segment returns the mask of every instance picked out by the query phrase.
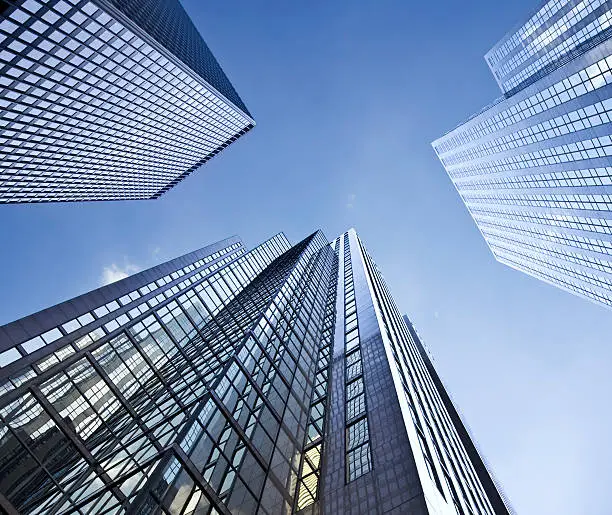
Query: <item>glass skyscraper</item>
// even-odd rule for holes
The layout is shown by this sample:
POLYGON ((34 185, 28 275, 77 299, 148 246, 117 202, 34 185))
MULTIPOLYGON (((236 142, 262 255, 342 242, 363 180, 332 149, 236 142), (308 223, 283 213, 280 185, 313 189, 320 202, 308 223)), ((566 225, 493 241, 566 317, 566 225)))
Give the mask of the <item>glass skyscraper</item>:
POLYGON ((612 43, 612 3, 602 0, 552 0, 547 2, 526 22, 506 36, 487 53, 486 59, 503 93, 494 103, 433 143, 436 152, 497 260, 547 282, 606 306, 612 306, 612 43))
POLYGON ((95 200, 142 199, 157 198, 254 126, 251 116, 178 0, 0 0, 0 203, 95 200))
POLYGON ((502 514, 510 512, 464 427, 410 322, 402 317, 376 264, 353 229, 329 243, 320 231, 292 246, 282 233, 248 252, 235 236, 11 323, 0 328, 0 508, 9 513, 250 514, 261 513, 502 514))

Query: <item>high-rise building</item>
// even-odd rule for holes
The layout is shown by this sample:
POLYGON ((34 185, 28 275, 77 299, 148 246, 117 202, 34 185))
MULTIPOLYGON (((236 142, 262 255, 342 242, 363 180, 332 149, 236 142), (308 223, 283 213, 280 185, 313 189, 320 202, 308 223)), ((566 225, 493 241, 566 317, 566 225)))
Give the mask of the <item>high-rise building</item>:
POLYGON ((461 125, 434 142, 433 147, 497 260, 547 282, 606 306, 612 306, 612 42, 612 3, 602 0, 552 0, 547 2, 526 22, 505 37, 485 57, 503 93, 502 97, 461 125))
POLYGON ((403 320, 376 265, 353 229, 330 242, 318 231, 292 247, 282 233, 247 253, 238 237, 227 239, 22 319, 0 328, 0 507, 8 513, 251 514, 260 513, 503 514, 509 512, 410 325, 403 320))
POLYGON ((0 203, 95 200, 146 199, 158 197, 254 126, 251 116, 178 0, 0 0, 0 203))

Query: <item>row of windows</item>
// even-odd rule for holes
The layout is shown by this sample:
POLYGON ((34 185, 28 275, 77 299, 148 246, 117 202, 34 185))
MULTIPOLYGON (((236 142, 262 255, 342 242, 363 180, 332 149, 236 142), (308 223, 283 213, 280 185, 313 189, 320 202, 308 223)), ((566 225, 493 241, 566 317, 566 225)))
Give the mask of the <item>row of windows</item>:
MULTIPOLYGON (((267 270, 268 278, 258 279, 259 284, 249 286, 253 301, 257 292, 257 304, 252 304, 242 293, 239 302, 244 305, 243 317, 235 326, 224 315, 214 321, 221 333, 222 340, 216 345, 217 351, 224 351, 228 346, 236 350, 236 345, 227 341, 227 334, 233 325, 233 341, 239 344, 244 333, 260 315, 262 307, 269 304, 268 310, 227 371, 215 388, 219 401, 232 416, 226 419, 217 406, 208 405, 200 417, 201 425, 191 429, 181 443, 195 466, 203 470, 202 475, 229 509, 248 513, 256 511, 258 499, 262 499, 262 505, 273 511, 272 500, 265 493, 276 488, 268 482, 264 488, 265 471, 276 447, 288 445, 287 435, 278 429, 283 402, 287 402, 287 414, 297 418, 303 416, 295 402, 286 400, 287 388, 295 371, 295 380, 305 385, 306 381, 299 363, 306 360, 306 356, 293 353, 287 346, 290 341, 283 330, 294 316, 304 319, 304 308, 299 312, 304 280, 286 279, 287 271, 294 267, 295 259, 303 255, 298 252, 283 265, 277 262, 273 270, 267 270), (246 455, 233 434, 243 439, 246 450, 257 451, 262 457, 255 460, 246 455), (209 432, 219 425, 215 421, 226 422, 220 437, 209 432), (210 447, 217 441, 227 457, 210 447), (271 305, 269 296, 279 291, 271 305)), ((174 481, 171 507, 178 512, 189 507, 184 495, 184 477, 168 475, 166 482, 174 481)), ((206 355, 202 360, 199 355, 191 361, 201 370, 210 365, 211 358, 206 355)), ((310 294, 304 304, 306 312, 319 313, 312 304, 314 297, 310 294)), ((303 261, 293 268, 299 278, 304 272, 303 261)), ((155 502, 166 505, 170 502, 160 495, 155 502)), ((226 354, 226 360, 236 354, 234 350, 226 354)))
MULTIPOLYGON (((177 286, 178 291, 199 280, 209 273, 222 267, 244 253, 241 243, 235 243, 196 262, 173 272, 136 290, 127 293, 116 301, 112 301, 65 323, 42 334, 21 343, 21 347, 28 355, 64 336, 93 323, 97 320, 122 307, 129 306, 142 297, 158 290, 162 293, 166 285, 189 273, 189 280, 177 286), (204 266, 228 253, 232 254, 214 265, 204 266), (191 274, 197 270, 201 270, 196 274, 191 274)), ((0 366, 4 366, 21 357, 18 347, 15 347, 0 354, 0 366)), ((149 305, 143 304, 142 311, 138 304, 134 304, 130 313, 131 317, 139 316, 141 312, 146 311, 168 297, 162 294, 159 298, 151 299, 149 305)), ((104 332, 97 328, 89 339, 84 339, 90 343, 95 338, 104 332)), ((122 324, 119 319, 106 324, 108 331, 112 330, 111 326, 115 327, 122 324)), ((127 316, 121 315, 127 320, 127 316)))
POLYGON ((564 163, 600 158, 607 158, 612 155, 612 139, 609 135, 600 137, 589 139, 552 147, 545 149, 518 155, 498 160, 464 166, 462 165, 454 166, 452 170, 447 170, 451 178, 457 177, 484 175, 492 173, 513 172, 520 170, 564 163))
MULTIPOLYGON (((238 285, 245 285, 264 269, 266 265, 287 248, 285 236, 278 235, 247 254, 241 250, 221 260, 228 263, 234 261, 228 268, 219 270, 216 265, 217 273, 205 281, 201 278, 196 280, 194 275, 157 295, 142 303, 102 326, 97 327, 86 334, 77 338, 73 337, 74 341, 41 359, 33 368, 29 366, 15 374, 1 386, 1 391, 6 392, 17 387, 51 366, 66 359, 76 351, 88 347, 130 320, 138 317, 174 296, 190 288, 185 294, 191 297, 196 291, 214 315, 231 299, 232 293, 228 285, 236 289, 238 285)), ((119 309, 119 304, 114 301, 98 309, 101 317, 107 316, 109 308, 113 310, 119 309)), ((4 352, 2 356, 6 361, 19 359, 17 347, 4 352)), ((165 285, 172 281, 172 275, 162 278, 160 285, 165 285)), ((122 297, 126 303, 130 295, 122 297)), ((88 315, 99 316, 94 311, 88 315)))
POLYGON ((612 26, 612 13, 609 11, 606 12, 574 34, 563 39, 548 52, 533 63, 503 83, 503 90, 509 91, 546 66, 579 46, 586 41, 590 40, 612 26))
POLYGON ((559 194, 555 195, 547 194, 525 194, 521 195, 507 193, 509 194, 492 194, 482 195, 468 194, 462 195, 467 206, 469 207, 480 204, 491 204, 556 208, 565 209, 609 211, 612 207, 612 195, 606 194, 559 194))
POLYGON ((580 264, 603 272, 612 273, 612 262, 605 258, 611 252, 610 244, 604 241, 571 234, 555 233, 551 231, 537 227, 523 226, 519 224, 506 222, 502 224, 494 219, 490 220, 479 216, 476 221, 484 233, 488 234, 492 232, 531 242, 533 238, 537 244, 552 250, 561 257, 580 264), (594 253, 603 254, 601 258, 591 254, 574 252, 567 248, 559 247, 559 245, 590 251, 594 253), (545 240, 557 245, 556 246, 546 245, 545 240))
MULTIPOLYGON (((302 257, 281 290, 281 295, 275 299, 265 316, 272 327, 276 323, 277 338, 271 334, 268 338, 269 344, 279 345, 275 342, 279 337, 283 344, 275 354, 276 359, 282 359, 279 367, 290 389, 290 395, 287 406, 299 399, 300 413, 284 416, 287 426, 292 428, 289 435, 293 442, 292 451, 280 438, 276 444, 277 449, 273 474, 277 476, 295 502, 308 502, 309 496, 304 487, 316 497, 320 470, 311 470, 311 465, 318 469, 320 465, 326 406, 327 376, 333 332, 333 306, 327 293, 332 293, 329 288, 335 280, 334 269, 335 254, 321 237, 303 252, 302 257), (301 475, 303 480, 297 492, 295 480, 301 475), (276 464, 281 455, 285 463, 282 467, 276 464), (309 416, 304 433, 303 419, 309 416), (302 453, 302 463, 294 458, 302 453), (311 250, 323 249, 311 254, 311 250)), ((279 502, 278 506, 266 508, 271 513, 281 512, 284 503, 279 502)), ((269 332, 262 326, 260 335, 256 334, 260 340, 269 332)))
MULTIPOLYGON (((226 145, 251 126, 248 119, 120 24, 92 4, 83 2, 83 9, 60 2, 53 6, 57 13, 36 2, 29 2, 29 12, 17 9, 10 15, 18 24, 5 20, 0 23, 0 39, 11 38, 10 42, 0 54, 2 64, 3 106, 7 114, 0 128, 0 144, 6 148, 5 165, 22 177, 14 176, 14 184, 6 187, 12 201, 46 194, 38 191, 28 196, 28 188, 46 179, 28 174, 32 170, 49 170, 59 179, 67 172, 79 173, 83 171, 104 175, 106 170, 128 177, 135 172, 158 173, 152 177, 164 177, 157 191, 226 145), (65 16, 73 21, 62 21, 65 16)), ((118 183, 97 185, 99 195, 120 195, 122 185, 118 183)), ((84 196, 95 192, 79 192, 73 188, 69 195, 84 196)), ((139 198, 150 198, 150 193, 139 198)))
MULTIPOLYGON (((22 476, 25 485, 18 490, 17 482, 10 490, 11 501, 25 511, 27 506, 40 509, 52 508, 65 490, 74 502, 92 495, 105 483, 141 466, 142 462, 155 454, 154 442, 163 445, 175 438, 186 422, 182 409, 193 404, 204 391, 197 378, 196 369, 185 353, 202 352, 202 343, 193 342, 196 330, 192 320, 204 320, 211 316, 200 299, 188 318, 189 311, 182 311, 174 301, 167 310, 173 314, 169 319, 160 311, 160 319, 166 319, 165 325, 151 316, 129 329, 132 338, 122 333, 109 342, 92 350, 92 362, 83 359, 61 371, 41 385, 40 392, 57 412, 60 419, 72 427, 108 479, 102 478, 100 468, 89 468, 70 442, 70 427, 57 429, 58 420, 45 414, 49 411, 29 394, 8 405, 1 413, 13 432, 22 429, 31 437, 26 446, 34 452, 45 451, 44 465, 59 482, 59 492, 48 480, 44 481, 45 469, 36 474, 23 467, 26 456, 21 451, 21 467, 15 467, 10 481, 22 476), (125 399, 140 416, 137 422, 121 407, 121 397, 125 399), (55 438, 54 453, 46 452, 45 443, 50 438, 55 438), (25 498, 17 492, 33 491, 41 494, 25 498), (142 423, 151 428, 148 437, 142 431, 142 423), (164 378, 164 387, 160 389, 159 376, 164 378), (116 452, 119 444, 123 452, 116 452), (108 379, 100 375, 103 370, 108 379)), ((145 479, 146 475, 123 491, 130 497, 145 479)), ((98 506, 114 496, 100 496, 94 504, 98 506)), ((208 431, 214 431, 215 423, 206 425, 208 431)), ((18 438, 17 433, 11 432, 12 438, 18 438)))
POLYGON ((598 287, 610 290, 612 286, 612 281, 605 275, 586 271, 583 269, 560 263, 559 260, 574 262, 587 268, 590 264, 578 254, 559 251, 555 246, 544 243, 517 237, 513 234, 503 233, 499 234, 496 230, 487 230, 483 232, 489 244, 495 248, 501 248, 515 252, 518 255, 523 255, 561 273, 575 278, 598 287))
POLYGON ((608 56, 532 95, 508 107, 494 115, 484 119, 467 127, 460 127, 434 144, 438 155, 442 156, 446 153, 487 135, 504 129, 512 125, 576 98, 603 87, 609 83, 612 66, 612 56, 608 56))
MULTIPOLYGON (((605 100, 564 114, 555 118, 547 120, 538 124, 501 137, 456 153, 449 158, 444 158, 444 164, 450 166, 454 164, 461 163, 528 145, 578 131, 608 123, 612 120, 612 99, 605 100)), ((612 83, 612 73, 608 78, 612 83)))
MULTIPOLYGON (((570 31, 591 13, 601 6, 605 4, 607 0, 583 0, 551 25, 545 30, 532 39, 510 58, 504 61, 504 63, 496 69, 500 78, 505 78, 526 61, 536 55, 547 47, 552 43, 556 42, 563 34, 570 31)), ((563 42, 567 42, 570 38, 563 38, 563 42)), ((538 67, 532 71, 537 71, 538 67)))
POLYGON ((610 299, 599 291, 591 288, 583 282, 572 279, 565 275, 558 274, 547 267, 543 267, 522 256, 515 255, 516 253, 498 249, 496 253, 496 257, 499 261, 524 272, 537 278, 553 284, 596 302, 607 306, 612 305, 610 299))
POLYGON ((513 220, 535 224, 549 226, 559 232, 557 229, 563 227, 583 231, 607 234, 612 234, 612 221, 604 218, 594 218, 564 214, 557 214, 542 212, 530 212, 499 206, 495 208, 487 207, 470 208, 471 213, 476 217, 481 218, 493 219, 503 224, 507 224, 506 220, 513 220))
MULTIPOLYGON (((260 383, 261 391, 255 387, 255 377, 266 377, 265 373, 260 375, 248 367, 250 361, 243 356, 250 356, 245 348, 256 355, 257 340, 250 339, 241 352, 244 368, 239 367, 235 360, 215 388, 219 401, 209 400, 181 442, 181 447, 189 454, 193 464, 202 470, 203 477, 219 496, 219 500, 228 504, 236 503, 248 511, 255 506, 263 485, 262 466, 251 454, 258 444, 269 441, 274 438, 272 415, 258 391, 270 392, 270 383, 260 383), (238 474, 242 466, 248 466, 253 474, 247 482, 238 474), (221 404, 229 411, 232 417, 226 418, 220 411, 221 404)), ((257 314, 257 309, 243 296, 241 300, 245 309, 233 329, 225 318, 218 320, 218 326, 224 335, 219 344, 224 350, 228 347, 234 348, 257 314)), ((191 498, 181 495, 174 495, 169 508, 177 510, 198 506, 202 496, 196 491, 191 498)), ((164 475, 165 485, 175 484, 175 488, 185 491, 185 478, 177 475, 176 463, 170 463, 164 475)), ((214 362, 211 356, 204 356, 204 362, 197 362, 198 369, 205 370, 214 362)), ((265 302, 265 290, 263 296, 257 295, 257 303, 265 302)), ((160 504, 169 503, 163 496, 155 500, 160 504)), ((234 353, 229 352, 221 359, 225 361, 234 353)), ((263 357, 258 360, 266 371, 263 357)), ((259 288, 267 289, 262 283, 259 288)), ((201 509, 208 507, 208 502, 201 509)), ((201 324, 207 322, 202 318, 201 324)))
POLYGON ((391 346, 394 361, 401 378, 404 392, 417 435, 421 451, 430 479, 436 486, 442 497, 446 498, 445 491, 440 482, 440 476, 444 477, 447 488, 457 513, 492 513, 489 503, 462 444, 419 353, 402 319, 383 278, 375 263, 360 241, 359 243, 365 259, 366 268, 374 286, 374 294, 384 321, 384 328, 391 346), (418 405, 420 416, 416 412, 418 405))
POLYGON ((321 334, 313 393, 311 398, 309 419, 302 459, 295 507, 297 511, 302 510, 316 502, 319 497, 319 489, 321 470, 321 456, 323 452, 328 402, 328 391, 331 369, 331 356, 334 340, 336 319, 335 315, 338 278, 338 250, 334 247, 333 260, 326 297, 325 317, 321 334))
POLYGON ((573 170, 515 176, 510 176, 501 178, 495 177, 479 180, 470 179, 456 182, 460 191, 464 192, 472 190, 476 191, 483 190, 514 189, 529 188, 527 189, 540 188, 577 187, 589 186, 591 187, 612 185, 612 167, 601 167, 599 168, 590 168, 578 170, 573 170))
POLYGON ((372 461, 367 414, 358 318, 356 302, 349 233, 345 233, 343 237, 344 265, 344 328, 345 354, 345 378, 346 466, 347 482, 352 481, 371 471, 373 467, 372 461))
POLYGON ((549 19, 557 14, 571 0, 552 0, 545 3, 546 4, 518 30, 504 40, 503 43, 498 45, 496 49, 487 55, 487 59, 493 67, 516 48, 522 48, 525 42, 532 34, 540 29, 549 19))

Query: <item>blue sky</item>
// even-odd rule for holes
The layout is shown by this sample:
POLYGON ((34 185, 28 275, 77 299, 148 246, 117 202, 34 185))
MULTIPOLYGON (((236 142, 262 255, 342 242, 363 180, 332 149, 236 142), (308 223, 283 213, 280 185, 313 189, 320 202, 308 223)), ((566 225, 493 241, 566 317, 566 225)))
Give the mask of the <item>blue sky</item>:
POLYGON ((517 512, 542 514, 609 513, 612 446, 607 444, 612 425, 607 394, 612 388, 611 312, 496 263, 430 147, 430 142, 500 94, 483 60, 484 52, 540 3, 535 0, 492 1, 484 0, 309 2, 212 2, 182 1, 257 121, 256 128, 158 201, 4 206, 0 210, 3 251, 0 255, 0 323, 5 323, 99 286, 103 280, 140 270, 235 233, 251 246, 283 229, 293 242, 320 227, 330 239, 354 225, 379 264, 401 309, 410 316, 434 356, 441 375, 517 512))

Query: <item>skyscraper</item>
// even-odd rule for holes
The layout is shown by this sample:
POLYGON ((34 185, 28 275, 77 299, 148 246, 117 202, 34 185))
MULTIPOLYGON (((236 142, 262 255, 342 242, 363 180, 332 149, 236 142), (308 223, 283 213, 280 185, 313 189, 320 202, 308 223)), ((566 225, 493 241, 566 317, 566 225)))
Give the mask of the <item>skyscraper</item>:
POLYGON ((0 0, 0 203, 157 198, 254 126, 251 116, 178 0, 0 0))
POLYGON ((497 260, 547 282, 606 306, 612 306, 612 43, 612 3, 602 0, 551 0, 543 5, 528 21, 506 36, 487 53, 486 59, 503 93, 494 103, 433 143, 436 152, 497 260))
POLYGON ((238 237, 230 238, 17 321, 0 328, 0 507, 8 513, 123 513, 240 514, 269 513, 504 514, 507 509, 432 368, 420 350, 420 342, 402 318, 377 267, 353 229, 330 242, 318 231, 292 247, 282 233, 247 253, 238 237))

